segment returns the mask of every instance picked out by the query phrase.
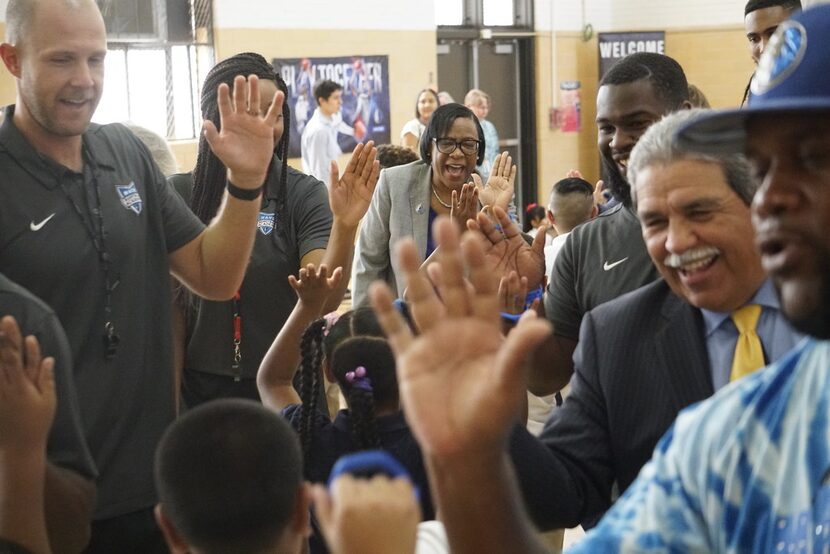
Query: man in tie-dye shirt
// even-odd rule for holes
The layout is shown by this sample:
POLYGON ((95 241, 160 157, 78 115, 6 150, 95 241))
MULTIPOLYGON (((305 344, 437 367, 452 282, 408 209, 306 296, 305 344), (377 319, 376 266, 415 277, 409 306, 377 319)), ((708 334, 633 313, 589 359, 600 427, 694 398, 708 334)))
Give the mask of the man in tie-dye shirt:
POLYGON ((830 118, 830 10, 828 5, 805 11, 781 25, 760 62, 751 90, 749 110, 722 112, 682 129, 677 139, 683 147, 699 150, 743 150, 750 157, 762 182, 754 203, 754 222, 763 265, 776 284, 784 312, 795 327, 812 336, 776 364, 681 414, 633 485, 588 539, 576 547, 576 551, 769 552, 827 552, 830 546, 830 290, 830 118))

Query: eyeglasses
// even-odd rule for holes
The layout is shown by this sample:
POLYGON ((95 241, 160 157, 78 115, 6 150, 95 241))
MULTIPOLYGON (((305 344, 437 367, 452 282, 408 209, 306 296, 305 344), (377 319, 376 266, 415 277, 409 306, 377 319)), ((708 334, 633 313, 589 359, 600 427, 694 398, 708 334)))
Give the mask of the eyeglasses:
POLYGON ((459 141, 448 138, 434 138, 433 140, 439 152, 448 155, 453 153, 459 147, 464 154, 468 155, 477 154, 478 152, 480 141, 472 139, 466 139, 459 141))

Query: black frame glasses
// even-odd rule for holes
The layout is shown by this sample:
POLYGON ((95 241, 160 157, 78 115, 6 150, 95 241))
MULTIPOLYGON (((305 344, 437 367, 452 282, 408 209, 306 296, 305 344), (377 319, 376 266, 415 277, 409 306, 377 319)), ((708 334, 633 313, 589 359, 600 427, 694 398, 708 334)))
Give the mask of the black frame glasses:
POLYGON ((433 141, 436 147, 439 152, 448 155, 453 153, 456 149, 460 148, 465 155, 469 155, 478 154, 480 143, 480 141, 475 139, 464 139, 459 141, 449 138, 432 138, 433 141))

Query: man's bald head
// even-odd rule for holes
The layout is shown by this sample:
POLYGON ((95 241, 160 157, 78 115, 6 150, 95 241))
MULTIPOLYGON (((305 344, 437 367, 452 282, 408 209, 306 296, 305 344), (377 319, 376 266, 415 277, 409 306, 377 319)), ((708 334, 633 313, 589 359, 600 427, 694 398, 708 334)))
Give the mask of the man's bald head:
POLYGON ((54 6, 61 3, 63 7, 75 9, 82 7, 94 7, 98 10, 97 3, 93 0, 9 0, 7 6, 5 17, 6 21, 5 41, 10 44, 17 45, 23 37, 25 37, 40 5, 45 5, 54 6))

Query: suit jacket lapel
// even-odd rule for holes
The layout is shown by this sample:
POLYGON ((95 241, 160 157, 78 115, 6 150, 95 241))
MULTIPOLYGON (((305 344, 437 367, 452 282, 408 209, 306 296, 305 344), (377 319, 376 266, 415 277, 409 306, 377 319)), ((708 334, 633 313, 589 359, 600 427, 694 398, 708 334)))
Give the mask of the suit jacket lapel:
POLYGON ((703 322, 701 312, 687 303, 668 290, 661 312, 662 326, 655 335, 655 342, 659 371, 668 371, 667 381, 671 386, 672 399, 679 409, 713 395, 713 389, 709 359, 706 347, 703 322))
POLYGON ((417 249, 422 261, 425 257, 427 242, 427 237, 429 222, 431 175, 431 167, 427 164, 418 164, 419 172, 410 190, 409 198, 412 226, 412 235, 416 243, 417 249))

